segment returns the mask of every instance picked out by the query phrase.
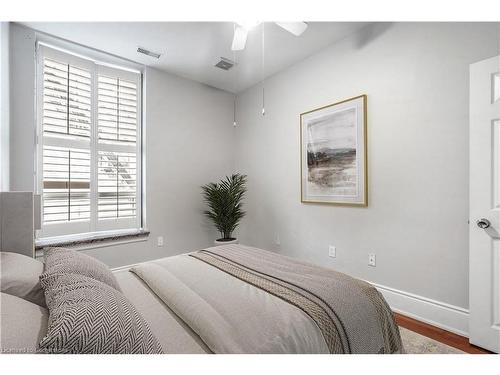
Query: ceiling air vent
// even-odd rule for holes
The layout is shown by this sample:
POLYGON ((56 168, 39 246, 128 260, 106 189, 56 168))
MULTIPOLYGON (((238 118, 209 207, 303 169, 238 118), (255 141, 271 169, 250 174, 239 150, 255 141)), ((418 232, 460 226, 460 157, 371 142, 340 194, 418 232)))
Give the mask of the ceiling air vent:
POLYGON ((150 51, 140 47, 138 47, 137 50, 137 52, 144 54, 148 56, 155 57, 153 58, 159 59, 161 55, 161 54, 150 51))
POLYGON ((214 66, 227 71, 232 68, 235 64, 235 62, 229 59, 222 57, 221 56, 220 61, 218 61, 214 66))

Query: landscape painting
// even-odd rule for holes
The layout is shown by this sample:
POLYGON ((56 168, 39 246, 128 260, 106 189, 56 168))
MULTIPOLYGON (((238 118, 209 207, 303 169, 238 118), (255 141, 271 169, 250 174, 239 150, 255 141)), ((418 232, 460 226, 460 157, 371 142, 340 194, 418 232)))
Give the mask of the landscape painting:
POLYGON ((301 123, 302 145, 302 201, 307 202, 332 203, 366 205, 365 150, 366 145, 365 134, 365 125, 364 96, 354 100, 349 100, 303 114, 301 123))

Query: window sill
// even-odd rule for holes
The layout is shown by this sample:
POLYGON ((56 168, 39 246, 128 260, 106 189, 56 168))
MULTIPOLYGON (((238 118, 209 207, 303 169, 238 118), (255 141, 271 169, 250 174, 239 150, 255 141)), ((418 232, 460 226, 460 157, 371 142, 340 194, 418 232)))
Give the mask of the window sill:
POLYGON ((69 247, 79 249, 93 248, 117 245, 131 242, 146 241, 150 231, 143 229, 138 230, 120 231, 99 233, 99 232, 75 236, 63 236, 40 239, 36 240, 36 250, 41 250, 46 247, 69 247))

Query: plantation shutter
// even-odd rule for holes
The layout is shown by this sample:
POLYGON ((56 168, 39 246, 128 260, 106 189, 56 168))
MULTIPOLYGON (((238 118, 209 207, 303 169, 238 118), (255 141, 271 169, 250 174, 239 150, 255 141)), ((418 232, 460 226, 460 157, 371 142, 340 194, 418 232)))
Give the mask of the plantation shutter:
POLYGON ((41 237, 47 237, 122 229, 138 229, 141 225, 141 170, 140 166, 141 82, 140 73, 113 68, 39 44, 38 51, 38 83, 37 96, 39 125, 38 146, 38 189, 42 196, 42 228, 41 237))
POLYGON ((46 57, 44 60, 43 72, 44 76, 43 83, 43 129, 44 133, 51 133, 73 135, 89 138, 91 127, 91 103, 92 81, 91 72, 87 69, 76 66, 69 63, 59 61, 46 57))
POLYGON ((92 106, 94 68, 92 62, 54 50, 42 47, 38 70, 40 77, 38 114, 41 121, 41 136, 39 136, 39 178, 41 186, 43 231, 47 236, 88 232, 91 231, 91 146, 93 115, 92 106))
POLYGON ((140 77, 136 74, 121 70, 117 70, 106 66, 98 66, 97 84, 98 88, 97 110, 98 136, 97 154, 98 166, 98 199, 97 203, 98 215, 98 225, 105 229, 117 225, 122 226, 134 220, 138 213, 140 200, 138 181, 140 166, 138 162, 140 158, 137 145, 138 141, 140 117, 140 77))
POLYGON ((62 147, 43 146, 43 173, 44 177, 43 184, 43 219, 44 223, 60 223, 78 221, 86 221, 90 220, 90 151, 85 149, 62 147))

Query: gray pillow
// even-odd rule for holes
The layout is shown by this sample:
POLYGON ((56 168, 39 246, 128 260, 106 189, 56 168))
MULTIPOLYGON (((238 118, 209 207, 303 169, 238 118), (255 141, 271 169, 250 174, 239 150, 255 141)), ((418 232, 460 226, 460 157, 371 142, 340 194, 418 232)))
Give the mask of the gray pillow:
POLYGON ((38 351, 48 353, 109 354, 157 354, 162 353, 161 345, 151 332, 149 326, 139 313, 123 294, 108 285, 85 276, 74 274, 54 274, 44 278, 41 282, 46 294, 49 311, 48 334, 41 340, 38 351))
POLYGON ((44 248, 45 264, 45 272, 39 277, 42 279, 54 274, 76 274, 86 276, 109 285, 119 291, 121 290, 114 276, 107 266, 107 265, 92 257, 74 250, 63 248, 52 247, 52 248, 44 248))
POLYGON ((1 292, 15 296, 31 302, 46 308, 44 293, 39 281, 39 277, 43 270, 43 263, 27 256, 20 254, 9 252, 0 252, 0 280, 1 292))
POLYGON ((1 293, 0 296, 0 333, 0 353, 8 354, 21 353, 36 353, 38 350, 38 345, 40 341, 47 332, 48 310, 36 304, 9 294, 1 293))

